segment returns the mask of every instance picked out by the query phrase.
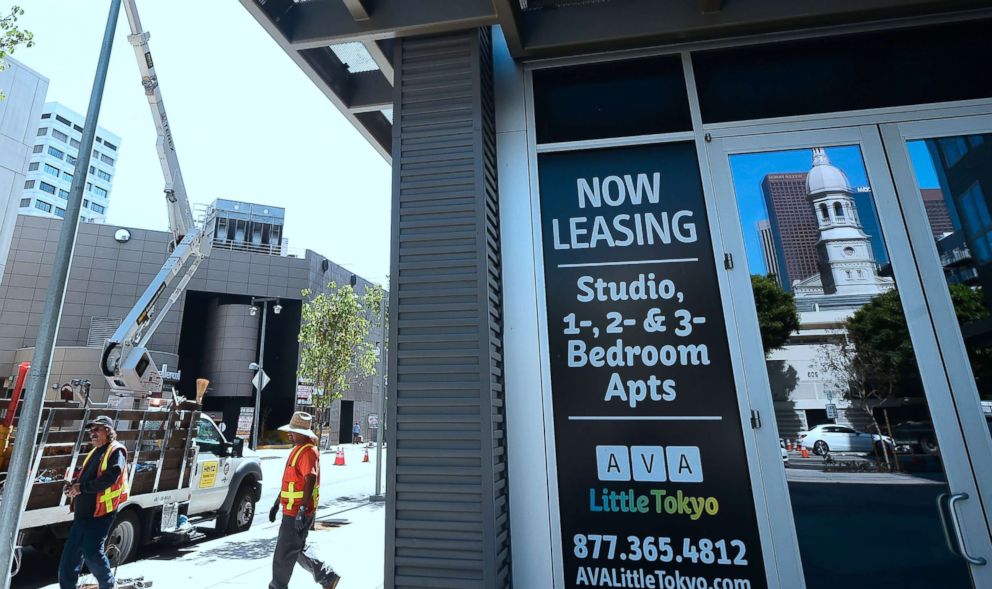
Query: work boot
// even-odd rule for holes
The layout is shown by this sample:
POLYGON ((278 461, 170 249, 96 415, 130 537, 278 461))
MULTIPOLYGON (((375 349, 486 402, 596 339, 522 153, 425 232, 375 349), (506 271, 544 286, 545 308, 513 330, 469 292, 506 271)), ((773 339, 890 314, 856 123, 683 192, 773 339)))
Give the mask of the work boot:
POLYGON ((331 573, 331 579, 329 583, 323 586, 323 589, 335 589, 338 585, 341 579, 341 577, 335 573, 331 573))

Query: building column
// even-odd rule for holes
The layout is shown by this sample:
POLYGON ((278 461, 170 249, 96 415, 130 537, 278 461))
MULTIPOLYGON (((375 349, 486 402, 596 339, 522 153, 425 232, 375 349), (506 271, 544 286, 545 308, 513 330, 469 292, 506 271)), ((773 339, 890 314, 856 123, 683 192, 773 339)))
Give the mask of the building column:
POLYGON ((396 43, 394 97, 392 237, 390 298, 388 440, 385 586, 390 587, 502 588, 510 585, 508 497, 503 386, 503 338, 501 265, 490 30, 479 29, 455 34, 403 39, 396 43))

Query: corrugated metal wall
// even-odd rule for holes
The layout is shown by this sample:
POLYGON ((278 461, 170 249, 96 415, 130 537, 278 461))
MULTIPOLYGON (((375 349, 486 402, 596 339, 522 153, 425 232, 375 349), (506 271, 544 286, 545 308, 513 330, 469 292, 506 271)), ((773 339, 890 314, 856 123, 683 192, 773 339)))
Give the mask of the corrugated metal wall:
POLYGON ((451 35, 404 39, 397 44, 393 146, 393 195, 390 326, 390 382, 386 565, 386 587, 497 588, 510 586, 508 497, 503 396, 501 268, 490 31, 482 29, 451 35))

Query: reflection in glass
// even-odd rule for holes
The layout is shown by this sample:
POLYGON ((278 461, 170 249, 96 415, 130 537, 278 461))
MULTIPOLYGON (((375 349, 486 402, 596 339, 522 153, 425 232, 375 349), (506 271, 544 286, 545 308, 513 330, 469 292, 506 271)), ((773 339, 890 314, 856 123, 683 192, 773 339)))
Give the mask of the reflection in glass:
POLYGON ((951 298, 971 365, 986 422, 992 424, 992 212, 992 134, 975 134, 965 136, 945 137, 908 142, 908 147, 919 191, 936 244, 951 298))
POLYGON ((731 156, 731 167, 777 422, 807 585, 811 588, 856 587, 971 587, 965 564, 947 549, 935 499, 948 490, 915 357, 859 146, 840 146, 731 156))

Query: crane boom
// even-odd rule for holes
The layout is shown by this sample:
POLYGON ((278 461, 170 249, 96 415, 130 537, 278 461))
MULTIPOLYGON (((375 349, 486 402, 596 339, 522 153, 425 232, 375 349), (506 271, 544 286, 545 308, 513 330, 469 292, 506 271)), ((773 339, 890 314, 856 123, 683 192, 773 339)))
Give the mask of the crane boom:
POLYGON ((167 312, 180 297, 201 262, 210 252, 210 240, 204 240, 204 227, 196 226, 188 199, 154 64, 148 42, 150 35, 143 30, 134 0, 124 0, 124 6, 131 32, 128 39, 134 49, 145 94, 148 100, 157 134, 156 146, 165 181, 165 194, 171 235, 170 255, 158 273, 129 312, 113 335, 106 341, 101 359, 101 369, 113 392, 120 394, 137 394, 162 391, 162 377, 145 346, 167 312))
POLYGON ((165 190, 169 219, 169 227, 173 234, 173 243, 177 245, 194 226, 194 220, 187 196, 172 134, 148 42, 150 34, 142 29, 140 20, 134 0, 125 0, 124 6, 131 32, 127 39, 134 48, 141 77, 141 82, 148 100, 157 133, 156 146, 165 181, 165 190))

